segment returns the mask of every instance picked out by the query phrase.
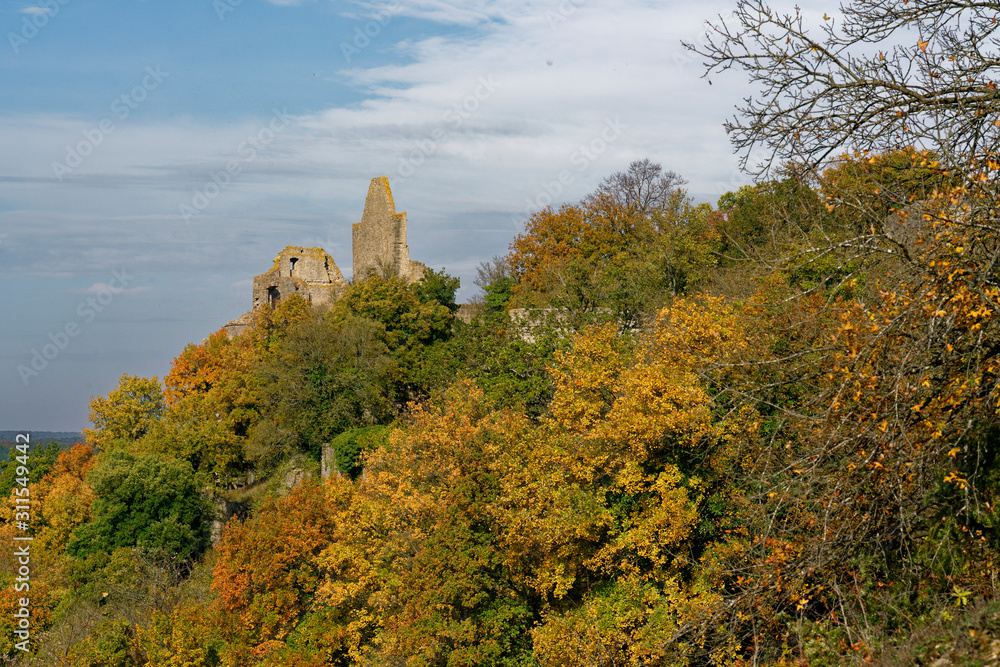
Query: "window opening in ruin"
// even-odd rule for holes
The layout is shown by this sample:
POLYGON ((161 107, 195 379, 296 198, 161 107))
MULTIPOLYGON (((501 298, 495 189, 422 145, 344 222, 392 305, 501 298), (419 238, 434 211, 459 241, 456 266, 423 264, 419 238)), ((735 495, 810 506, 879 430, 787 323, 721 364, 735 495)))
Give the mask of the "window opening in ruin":
POLYGON ((277 287, 272 286, 268 288, 268 300, 271 306, 272 307, 276 307, 280 299, 280 295, 279 291, 277 287))
POLYGON ((295 265, 298 260, 298 258, 291 258, 289 261, 289 276, 293 275, 295 265))

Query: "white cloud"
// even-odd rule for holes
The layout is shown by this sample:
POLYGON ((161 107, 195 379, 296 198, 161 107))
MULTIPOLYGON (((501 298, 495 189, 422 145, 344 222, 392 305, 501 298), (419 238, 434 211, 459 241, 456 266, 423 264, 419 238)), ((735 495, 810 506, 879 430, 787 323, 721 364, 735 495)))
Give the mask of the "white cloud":
POLYGON ((54 12, 49 8, 37 6, 30 6, 20 9, 20 13, 31 15, 45 14, 49 14, 54 12))
POLYGON ((96 282, 89 287, 81 290, 76 290, 76 293, 86 295, 97 296, 109 293, 116 296, 121 295, 135 295, 149 292, 153 289, 148 286, 140 286, 132 288, 125 288, 118 286, 114 286, 104 282, 96 282))
MULTIPOLYGON (((411 253, 422 261, 432 252, 438 265, 469 265, 503 251, 531 204, 579 200, 611 172, 625 168, 631 160, 648 157, 688 178, 690 191, 711 200, 744 183, 720 125, 746 88, 703 82, 701 67, 678 43, 696 38, 702 20, 713 11, 713 2, 653 7, 644 2, 482 1, 462 5, 459 20, 482 24, 480 29, 439 35, 395 45, 408 56, 399 63, 364 69, 343 68, 336 76, 369 95, 362 103, 301 114, 251 161, 243 161, 238 146, 267 125, 268 118, 215 125, 183 119, 153 124, 127 118, 61 182, 54 177, 53 162, 65 162, 68 149, 79 145, 100 119, 60 115, 0 116, 0 197, 0 230, 20 232, 4 244, 48 249, 17 257, 18 269, 48 274, 54 265, 70 275, 82 275, 96 267, 128 265, 163 271, 191 271, 210 266, 257 273, 284 244, 322 243, 348 274, 350 267, 350 224, 359 218, 370 177, 389 175, 399 209, 409 211, 411 253), (241 171, 187 224, 177 212, 235 158, 241 171), (623 129, 607 142, 608 123, 623 129), (572 182, 558 183, 565 171, 572 182)), ((403 9, 425 18, 457 12, 455 3, 418 0, 403 9)))

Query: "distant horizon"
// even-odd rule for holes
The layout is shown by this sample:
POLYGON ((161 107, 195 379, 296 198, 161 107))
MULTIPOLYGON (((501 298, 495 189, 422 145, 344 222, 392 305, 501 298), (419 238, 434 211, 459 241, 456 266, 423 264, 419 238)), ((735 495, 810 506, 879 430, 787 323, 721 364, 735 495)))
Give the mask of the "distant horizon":
POLYGON ((85 438, 83 432, 65 431, 50 431, 37 429, 33 430, 28 429, 24 430, 20 430, 0 429, 0 444, 9 444, 15 442, 17 435, 30 435, 31 440, 31 444, 44 444, 54 441, 67 440, 65 441, 77 439, 82 442, 85 438))

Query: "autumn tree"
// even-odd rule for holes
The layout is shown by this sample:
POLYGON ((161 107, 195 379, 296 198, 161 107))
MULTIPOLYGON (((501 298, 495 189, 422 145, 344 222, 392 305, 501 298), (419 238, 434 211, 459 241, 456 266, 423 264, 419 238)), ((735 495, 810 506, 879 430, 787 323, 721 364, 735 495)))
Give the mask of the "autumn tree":
POLYGON ((1000 55, 993 38, 997 23, 991 6, 931 0, 902 5, 890 2, 848 2, 813 28, 799 10, 782 14, 761 0, 739 1, 733 15, 710 24, 704 45, 686 45, 706 59, 707 75, 733 68, 745 73, 757 89, 725 126, 744 166, 756 174, 779 175, 789 164, 808 183, 821 184, 832 214, 850 233, 806 241, 801 251, 810 258, 838 249, 844 262, 879 255, 912 259, 898 232, 884 226, 890 215, 939 190, 974 187, 974 198, 955 190, 977 225, 992 218, 996 195, 992 148, 1000 131, 994 122, 996 78, 1000 55))
MULTIPOLYGON (((793 404, 770 403, 779 415, 781 448, 770 450, 752 470, 761 491, 745 507, 747 524, 762 527, 758 540, 734 541, 718 552, 729 569, 730 628, 737 633, 747 617, 775 619, 744 637, 754 660, 778 657, 783 632, 805 658, 804 626, 832 638, 834 626, 850 642, 833 653, 857 651, 870 658, 893 633, 907 633, 910 619, 950 600, 955 590, 986 592, 983 563, 993 561, 984 545, 993 541, 991 440, 996 427, 995 382, 997 259, 997 165, 994 159, 997 55, 995 7, 930 0, 916 3, 850 2, 812 31, 802 13, 781 14, 758 0, 739 2, 733 16, 710 25, 708 43, 694 49, 706 58, 710 74, 730 67, 742 70, 758 88, 727 125, 734 146, 756 174, 791 162, 821 189, 827 220, 836 222, 837 233, 803 238, 799 253, 808 259, 839 252, 831 270, 858 261, 877 264, 864 299, 847 301, 831 290, 826 306, 800 322, 823 331, 811 348, 795 345, 782 349, 781 368, 794 360, 800 369, 785 376, 811 388, 793 404)), ((761 388, 744 387, 747 396, 762 398, 761 388)))
POLYGON ((684 181, 672 172, 664 172, 660 165, 645 160, 631 163, 629 170, 611 175, 595 192, 579 203, 541 211, 528 220, 525 232, 515 238, 504 261, 513 278, 511 306, 535 309, 558 308, 561 324, 575 330, 585 324, 610 318, 619 321, 624 329, 633 328, 670 299, 704 280, 715 262, 716 225, 708 205, 695 205, 679 187, 684 181))
POLYGON ((166 408, 164 394, 158 378, 146 378, 126 375, 122 376, 117 387, 108 394, 107 398, 98 396, 93 398, 90 405, 90 421, 94 425, 94 429, 83 429, 88 442, 99 448, 112 450, 121 449, 145 435, 156 421, 162 416, 166 408))
POLYGON ((235 521, 229 524, 219 545, 212 586, 219 597, 217 603, 223 612, 231 616, 231 624, 225 627, 231 654, 263 657, 283 647, 311 607, 314 594, 322 582, 322 572, 317 561, 319 554, 332 540, 333 520, 327 508, 322 487, 313 482, 306 482, 297 487, 286 498, 269 498, 253 517, 244 522, 235 521))
POLYGON ((254 457, 253 437, 264 409, 264 389, 259 369, 286 337, 287 331, 297 323, 313 317, 313 309, 300 295, 293 295, 273 307, 266 305, 255 309, 250 326, 240 335, 231 339, 225 330, 217 331, 200 344, 190 344, 174 359, 170 373, 164 378, 166 407, 160 419, 153 421, 145 434, 127 447, 133 453, 152 453, 184 459, 197 470, 211 472, 213 484, 224 488, 245 478, 254 457))
POLYGON ((90 519, 94 493, 85 478, 96 462, 93 447, 79 442, 70 449, 60 453, 54 465, 33 490, 36 503, 36 543, 41 547, 49 549, 57 553, 64 551, 75 529, 90 519))

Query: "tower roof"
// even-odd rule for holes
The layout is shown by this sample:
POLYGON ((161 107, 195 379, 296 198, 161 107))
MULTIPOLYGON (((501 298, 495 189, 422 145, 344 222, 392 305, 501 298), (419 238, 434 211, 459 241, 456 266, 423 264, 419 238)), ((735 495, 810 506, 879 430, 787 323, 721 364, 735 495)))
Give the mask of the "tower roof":
POLYGON ((365 206, 362 218, 362 224, 373 215, 383 216, 387 214, 391 215, 395 215, 395 208, 393 199, 389 184, 389 179, 385 176, 373 178, 371 181, 365 203, 365 206))

